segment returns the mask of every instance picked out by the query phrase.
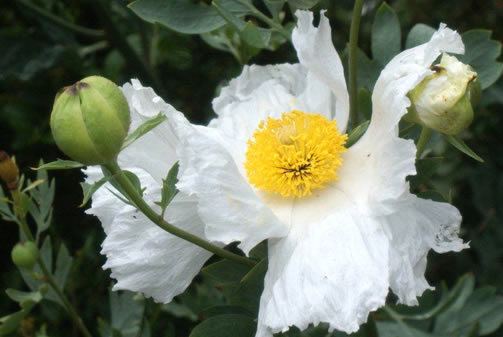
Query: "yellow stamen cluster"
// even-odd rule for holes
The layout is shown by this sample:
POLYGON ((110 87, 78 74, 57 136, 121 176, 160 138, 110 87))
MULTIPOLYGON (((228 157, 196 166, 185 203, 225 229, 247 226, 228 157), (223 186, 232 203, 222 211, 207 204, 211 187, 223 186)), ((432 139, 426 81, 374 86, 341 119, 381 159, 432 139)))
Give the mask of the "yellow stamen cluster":
POLYGON ((301 197, 310 195, 313 190, 324 186, 329 182, 337 179, 337 170, 342 164, 341 154, 347 150, 344 146, 347 140, 347 135, 339 133, 336 121, 332 121, 319 114, 312 114, 295 110, 284 114, 279 119, 269 118, 261 123, 248 143, 245 166, 249 182, 257 188, 265 191, 279 194, 284 197, 301 197))

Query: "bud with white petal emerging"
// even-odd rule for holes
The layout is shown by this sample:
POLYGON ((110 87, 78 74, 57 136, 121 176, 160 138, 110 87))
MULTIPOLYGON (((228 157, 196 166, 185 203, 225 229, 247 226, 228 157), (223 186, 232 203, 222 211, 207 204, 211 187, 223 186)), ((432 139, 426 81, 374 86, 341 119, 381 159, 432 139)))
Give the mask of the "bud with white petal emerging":
POLYGON ((63 89, 57 94, 53 107, 50 124, 55 141, 59 148, 72 159, 87 165, 95 165, 108 163, 115 160, 127 135, 130 124, 130 114, 127 101, 120 89, 112 82, 105 78, 97 76, 91 76, 63 89))
POLYGON ((427 77, 412 90, 408 94, 412 104, 406 117, 409 121, 413 121, 431 129, 450 135, 455 135, 468 127, 471 123, 473 119, 473 106, 478 102, 480 95, 480 85, 477 79, 477 73, 468 65, 462 63, 455 57, 444 54, 439 64, 432 67, 435 73, 427 77))

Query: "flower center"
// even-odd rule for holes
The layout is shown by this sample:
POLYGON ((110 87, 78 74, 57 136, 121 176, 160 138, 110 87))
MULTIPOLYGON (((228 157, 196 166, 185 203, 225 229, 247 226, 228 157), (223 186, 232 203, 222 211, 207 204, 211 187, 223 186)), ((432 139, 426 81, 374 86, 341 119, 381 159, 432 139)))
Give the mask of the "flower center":
POLYGON ((336 121, 332 121, 319 114, 311 114, 296 110, 287 113, 283 113, 280 119, 269 118, 261 123, 248 143, 245 162, 245 167, 250 183, 257 188, 265 191, 279 194, 284 197, 301 197, 310 195, 314 189, 323 187, 329 182, 337 179, 337 169, 343 164, 341 155, 346 149, 344 145, 348 137, 338 131, 336 121))

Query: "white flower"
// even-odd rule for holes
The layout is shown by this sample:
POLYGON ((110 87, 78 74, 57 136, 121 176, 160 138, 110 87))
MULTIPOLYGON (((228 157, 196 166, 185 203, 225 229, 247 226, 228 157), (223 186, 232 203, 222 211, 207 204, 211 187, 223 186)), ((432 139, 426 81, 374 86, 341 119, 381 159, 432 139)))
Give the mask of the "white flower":
POLYGON ((465 246, 457 236, 461 219, 458 211, 449 204, 420 199, 411 194, 405 177, 415 174, 415 147, 412 141, 398 138, 398 123, 410 104, 407 93, 432 72, 429 67, 442 52, 463 53, 463 45, 458 34, 442 25, 428 43, 403 52, 392 60, 380 75, 373 93, 373 117, 367 132, 357 143, 341 154, 342 162, 337 170, 337 179, 310 191, 310 196, 282 197, 282 185, 275 194, 263 190, 272 190, 277 178, 251 159, 257 144, 265 149, 261 154, 264 162, 271 162, 282 156, 268 148, 257 128, 261 130, 274 127, 266 123, 269 116, 285 123, 274 131, 279 139, 291 131, 283 113, 297 110, 317 113, 336 121, 341 134, 347 125, 349 105, 342 64, 332 44, 330 25, 323 14, 318 29, 312 25, 313 15, 309 12, 298 12, 298 24, 292 35, 300 64, 246 67, 241 75, 230 83, 214 101, 214 109, 218 116, 208 127, 195 126, 181 136, 179 189, 198 198, 198 213, 206 227, 205 232, 208 239, 227 244, 236 240, 245 253, 264 239, 269 239, 269 265, 260 305, 257 336, 268 336, 295 326, 303 330, 311 323, 329 322, 330 328, 352 333, 367 319, 368 313, 383 305, 390 287, 402 303, 417 304, 416 297, 430 287, 424 277, 427 253, 431 249, 441 252, 462 250, 465 246))
MULTIPOLYGON (((269 265, 260 304, 257 337, 271 336, 292 326, 304 329, 310 324, 328 323, 331 328, 353 333, 367 319, 369 312, 383 306, 390 287, 402 304, 417 304, 417 297, 430 288, 424 276, 428 251, 433 248, 436 252, 457 251, 467 247, 458 237, 460 213, 451 205, 418 198, 410 193, 405 177, 415 174, 415 147, 412 141, 398 138, 398 123, 410 104, 406 94, 431 73, 430 66, 442 52, 462 53, 464 48, 459 35, 442 25, 428 43, 405 51, 395 57, 381 73, 373 92, 373 116, 367 131, 358 142, 345 151, 344 146, 349 102, 341 61, 333 46, 328 20, 322 14, 319 27, 313 27, 313 13, 299 10, 293 41, 300 63, 245 67, 242 74, 231 82, 214 101, 215 118, 208 127, 191 125, 179 113, 137 82, 125 86, 124 90, 134 114, 133 122, 161 111, 167 113, 169 121, 128 148, 120 157, 120 166, 137 172, 147 190, 146 199, 152 204, 159 196, 159 185, 171 165, 178 159, 180 164, 178 188, 182 191, 167 212, 167 219, 176 225, 220 244, 236 242, 246 254, 261 241, 268 239, 269 265)), ((126 207, 104 188, 95 195, 90 212, 100 218, 107 234, 103 249, 118 288, 141 291, 159 301, 167 302, 187 286, 209 255, 199 248, 163 232, 130 207, 126 207)), ((88 179, 96 179, 92 169, 88 179)))

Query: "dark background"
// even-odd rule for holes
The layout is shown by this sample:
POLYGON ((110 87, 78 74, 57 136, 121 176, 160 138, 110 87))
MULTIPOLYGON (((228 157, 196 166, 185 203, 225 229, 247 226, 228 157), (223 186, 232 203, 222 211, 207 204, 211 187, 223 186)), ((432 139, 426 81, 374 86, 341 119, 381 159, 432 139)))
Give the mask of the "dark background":
MULTIPOLYGON (((241 66, 231 54, 213 49, 197 36, 180 34, 141 21, 120 1, 114 2, 110 16, 103 16, 92 1, 32 0, 35 4, 58 16, 86 27, 101 30, 112 23, 151 70, 158 83, 154 84, 151 77, 140 76, 137 66, 109 35, 103 38, 84 36, 54 25, 16 1, 0 2, 0 148, 14 155, 23 172, 32 176, 30 169, 42 158, 46 162, 63 156, 54 145, 50 133, 48 122, 54 96, 58 89, 91 74, 104 75, 119 84, 138 76, 145 85, 152 85, 164 98, 196 123, 205 123, 212 115, 210 103, 220 86, 240 72, 241 66), (143 48, 156 38, 155 48, 143 48)), ((501 79, 486 92, 470 131, 465 134, 466 141, 486 162, 481 164, 446 146, 439 140, 434 140, 434 148, 444 154, 445 159, 434 175, 434 182, 439 189, 452 196, 452 200, 464 216, 462 237, 471 243, 472 249, 460 253, 435 256, 429 261, 428 278, 435 285, 442 279, 451 284, 464 273, 473 273, 479 285, 495 285, 501 294, 503 287, 503 112, 503 83, 501 79)), ((84 215, 84 208, 78 207, 82 198, 79 183, 83 179, 79 171, 61 171, 50 174, 56 179, 55 221, 49 231, 57 244, 63 241, 77 260, 71 271, 68 293, 83 313, 85 320, 107 315, 105 303, 109 284, 108 271, 102 271, 103 258, 99 253, 103 232, 97 219, 84 215)), ((404 36, 415 23, 424 23, 436 27, 442 21, 461 32, 474 28, 485 28, 493 31, 493 38, 500 41, 503 37, 503 0, 417 0, 413 1, 399 0, 389 2, 399 15, 404 36)), ((10 260, 10 250, 17 240, 17 226, 0 221, 0 288, 23 288, 22 281, 10 260)), ((343 51, 348 37, 352 1, 324 1, 319 7, 328 8, 336 47, 343 51)), ((248 63, 264 64, 282 62, 296 62, 293 48, 286 43, 276 51, 263 51, 248 63)), ((380 1, 367 1, 361 29, 360 47, 369 53, 369 34, 373 17, 380 1)), ((59 310, 49 305, 40 309, 63 328, 65 322, 57 323, 62 316, 59 310)), ((15 309, 15 305, 0 292, 0 316, 15 309)), ((185 329, 192 323, 179 319, 177 329, 185 329)))

